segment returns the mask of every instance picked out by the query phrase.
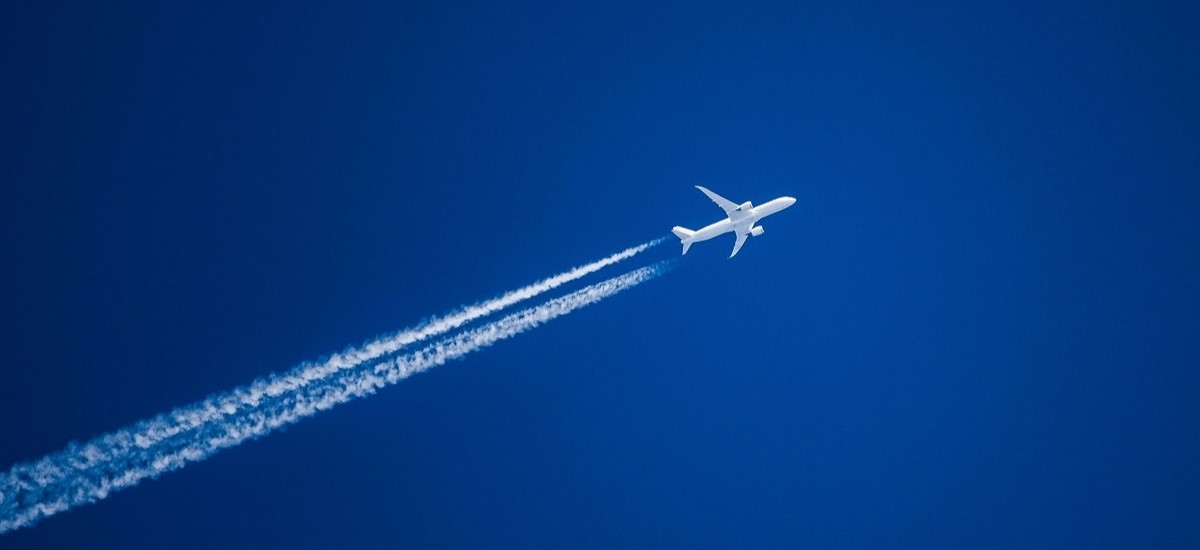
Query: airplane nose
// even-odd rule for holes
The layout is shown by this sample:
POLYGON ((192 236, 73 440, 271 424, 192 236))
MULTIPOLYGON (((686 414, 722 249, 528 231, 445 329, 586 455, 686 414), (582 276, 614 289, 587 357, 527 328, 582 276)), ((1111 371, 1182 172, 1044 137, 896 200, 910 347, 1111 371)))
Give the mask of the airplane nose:
POLYGON ((785 205, 785 206, 789 207, 793 205, 796 201, 796 199, 792 197, 784 197, 785 205))

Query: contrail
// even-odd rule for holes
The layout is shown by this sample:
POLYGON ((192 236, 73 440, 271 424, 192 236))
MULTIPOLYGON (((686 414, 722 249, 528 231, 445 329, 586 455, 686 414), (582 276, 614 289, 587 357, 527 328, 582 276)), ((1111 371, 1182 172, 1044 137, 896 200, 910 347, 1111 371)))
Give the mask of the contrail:
POLYGON ((258 380, 248 386, 206 400, 201 407, 180 409, 154 419, 141 425, 141 433, 137 434, 135 444, 143 448, 216 418, 235 413, 240 407, 255 407, 265 397, 273 397, 314 382, 340 370, 352 368, 365 362, 396 352, 408 345, 449 332, 468 323, 544 293, 636 255, 665 240, 661 238, 628 249, 512 291, 492 299, 465 307, 446 315, 432 318, 418 325, 333 355, 322 362, 314 364, 304 364, 285 373, 258 380))
MULTIPOLYGON (((104 447, 108 440, 102 437, 79 447, 83 458, 94 462, 94 467, 73 470, 41 482, 31 476, 36 470, 17 470, 0 476, 0 533, 28 526, 50 515, 105 498, 111 493, 211 456, 215 452, 270 433, 274 430, 358 397, 366 396, 417 373, 522 333, 551 320, 655 278, 671 267, 672 261, 664 261, 586 287, 566 295, 506 316, 498 320, 447 337, 422 348, 355 369, 344 369, 332 376, 314 380, 285 393, 274 395, 264 394, 257 406, 235 415, 231 413, 203 424, 196 430, 180 433, 156 446, 122 454, 108 452, 104 447), (89 456, 89 449, 98 456, 113 457, 106 461, 89 456)), ((205 401, 195 407, 206 410, 205 401)))
POLYGON ((416 326, 393 333, 333 355, 320 362, 302 364, 286 372, 256 380, 249 385, 211 396, 195 404, 179 408, 119 431, 101 436, 83 445, 71 444, 64 450, 36 462, 16 465, 9 475, 24 478, 43 486, 48 486, 65 477, 99 464, 113 462, 126 453, 147 449, 179 434, 250 408, 257 407, 265 399, 274 398, 321 380, 336 373, 396 352, 409 345, 447 333, 466 324, 542 294, 636 255, 664 241, 660 238, 624 250, 506 293, 495 298, 460 308, 444 315, 428 319, 416 326))

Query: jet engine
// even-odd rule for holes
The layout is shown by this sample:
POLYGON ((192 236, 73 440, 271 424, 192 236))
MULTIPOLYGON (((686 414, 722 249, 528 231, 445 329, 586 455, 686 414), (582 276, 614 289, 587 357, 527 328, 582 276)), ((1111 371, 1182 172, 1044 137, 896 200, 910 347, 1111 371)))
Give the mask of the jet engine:
POLYGON ((747 201, 738 206, 737 210, 740 211, 748 211, 752 209, 753 207, 752 203, 749 201, 747 201))
POLYGON ((760 226, 756 226, 751 228, 750 235, 755 237, 763 235, 765 233, 765 229, 760 226))

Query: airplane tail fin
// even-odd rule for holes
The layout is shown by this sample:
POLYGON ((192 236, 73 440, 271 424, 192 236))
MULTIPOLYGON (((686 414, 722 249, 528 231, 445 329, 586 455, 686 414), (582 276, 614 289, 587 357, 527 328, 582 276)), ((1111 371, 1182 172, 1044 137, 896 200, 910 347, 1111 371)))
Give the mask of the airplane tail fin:
POLYGON ((674 226, 671 232, 676 235, 680 239, 683 246, 683 254, 686 254, 692 243, 692 238, 695 234, 695 231, 679 226, 674 226))

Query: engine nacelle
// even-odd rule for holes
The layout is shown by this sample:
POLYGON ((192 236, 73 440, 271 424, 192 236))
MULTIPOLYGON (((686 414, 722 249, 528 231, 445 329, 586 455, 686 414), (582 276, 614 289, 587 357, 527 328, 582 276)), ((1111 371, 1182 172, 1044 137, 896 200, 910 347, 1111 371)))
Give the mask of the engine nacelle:
POLYGON ((737 210, 740 211, 748 211, 752 209, 753 207, 752 203, 749 201, 747 201, 738 206, 737 210))
POLYGON ((763 235, 765 233, 765 229, 760 226, 755 226, 750 230, 750 235, 755 237, 763 235))

